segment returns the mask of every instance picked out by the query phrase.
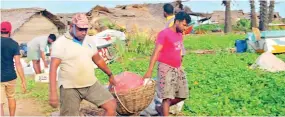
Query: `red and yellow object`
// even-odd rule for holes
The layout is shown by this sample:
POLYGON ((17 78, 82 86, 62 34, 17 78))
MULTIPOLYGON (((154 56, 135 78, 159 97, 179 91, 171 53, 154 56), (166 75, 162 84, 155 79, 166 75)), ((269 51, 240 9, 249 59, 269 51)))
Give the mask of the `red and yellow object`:
POLYGON ((183 31, 183 35, 190 34, 192 32, 193 28, 193 26, 189 26, 188 28, 187 26, 187 29, 183 31))

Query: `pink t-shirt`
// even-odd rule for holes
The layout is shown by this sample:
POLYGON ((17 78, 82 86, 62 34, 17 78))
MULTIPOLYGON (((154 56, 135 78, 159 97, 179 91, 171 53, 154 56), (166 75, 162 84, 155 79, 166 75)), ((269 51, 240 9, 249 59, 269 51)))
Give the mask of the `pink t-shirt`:
POLYGON ((183 44, 183 40, 182 33, 178 33, 173 31, 169 28, 165 28, 167 29, 162 30, 158 35, 156 42, 156 44, 160 44, 164 46, 163 47, 159 54, 158 61, 169 65, 177 68, 181 66, 181 59, 182 59, 181 55, 181 51, 183 44))

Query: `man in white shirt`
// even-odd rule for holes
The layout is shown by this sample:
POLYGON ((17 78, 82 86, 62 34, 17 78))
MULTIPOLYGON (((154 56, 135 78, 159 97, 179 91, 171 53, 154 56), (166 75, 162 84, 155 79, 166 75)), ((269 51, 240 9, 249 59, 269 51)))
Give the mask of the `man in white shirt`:
POLYGON ((88 20, 85 14, 76 14, 72 19, 72 23, 70 26, 70 30, 60 37, 59 36, 58 40, 52 45, 53 51, 51 55, 50 76, 50 96, 49 100, 52 107, 57 107, 59 102, 58 101, 56 75, 57 77, 57 68, 60 66, 58 81, 59 90, 60 94, 60 116, 79 116, 80 102, 84 99, 96 105, 97 106, 102 107, 105 111, 104 115, 111 116, 116 116, 116 102, 114 98, 110 92, 102 85, 100 83, 95 76, 94 63, 103 71, 107 74, 109 78, 110 84, 116 85, 113 74, 99 54, 95 42, 89 38, 85 38, 88 28, 88 20))
POLYGON ((27 45, 28 49, 27 56, 29 60, 32 60, 34 70, 36 74, 40 74, 41 72, 40 59, 41 57, 44 63, 44 67, 47 68, 48 68, 48 64, 46 60, 45 61, 46 56, 45 53, 45 49, 46 47, 51 45, 56 39, 56 36, 53 34, 48 35, 50 36, 40 36, 36 37, 29 42, 28 43, 27 45))

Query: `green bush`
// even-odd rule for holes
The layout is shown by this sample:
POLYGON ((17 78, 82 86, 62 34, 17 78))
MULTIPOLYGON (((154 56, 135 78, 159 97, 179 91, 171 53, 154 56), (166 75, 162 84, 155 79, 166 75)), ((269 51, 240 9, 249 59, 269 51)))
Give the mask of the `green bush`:
MULTIPOLYGON (((248 32, 251 30, 250 24, 250 20, 246 19, 243 19, 239 20, 236 24, 232 26, 233 30, 237 31, 241 31, 248 32)), ((198 26, 193 29, 196 30, 200 30, 208 32, 211 32, 213 30, 223 30, 224 28, 224 24, 204 24, 199 26, 198 26)))
POLYGON ((200 30, 208 32, 211 32, 213 30, 223 30, 224 26, 223 24, 203 24, 201 25, 200 25, 194 28, 194 30, 200 30))
POLYGON ((141 33, 136 33, 128 36, 129 41, 128 44, 127 50, 128 52, 132 52, 145 55, 151 55, 152 50, 154 46, 154 44, 153 40, 149 37, 147 33, 139 32, 141 33))
POLYGON ((269 30, 282 30, 282 28, 278 26, 271 26, 270 25, 269 30))
POLYGON ((237 22, 233 27, 234 30, 239 31, 249 32, 251 29, 251 21, 247 19, 242 19, 238 21, 237 22))
MULTIPOLYGON (((284 28, 280 26, 270 26, 269 25, 268 30, 284 30, 285 28, 284 28)), ((281 21, 274 21, 270 24, 283 24, 283 22, 281 21)))
POLYGON ((114 51, 116 55, 117 61, 121 62, 121 67, 123 70, 127 70, 128 66, 130 59, 134 59, 140 57, 144 58, 145 60, 145 56, 151 56, 152 53, 155 45, 154 40, 150 34, 146 32, 134 32, 128 35, 127 34, 127 38, 126 42, 119 41, 119 40, 115 42, 114 47, 115 48, 111 50, 114 51))
POLYGON ((272 24, 282 24, 284 22, 280 21, 272 21, 272 24))
POLYGON ((108 29, 112 29, 117 30, 123 32, 124 32, 127 30, 125 29, 121 27, 120 27, 114 23, 110 20, 106 18, 103 18, 99 21, 102 22, 103 26, 107 27, 108 29))
POLYGON ((245 35, 235 34, 230 33, 230 34, 225 35, 221 34, 213 34, 195 35, 189 35, 184 38, 184 46, 189 50, 221 50, 230 48, 234 48, 235 47, 234 42, 235 44, 235 40, 242 39, 246 38, 245 37, 245 35))

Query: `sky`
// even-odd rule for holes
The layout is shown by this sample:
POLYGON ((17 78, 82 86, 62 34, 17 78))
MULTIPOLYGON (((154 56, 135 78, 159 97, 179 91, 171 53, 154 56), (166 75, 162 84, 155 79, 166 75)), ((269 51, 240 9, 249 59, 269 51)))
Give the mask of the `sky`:
MULTIPOLYGON (((49 11, 53 13, 67 13, 84 12, 88 12, 93 7, 97 5, 99 5, 109 7, 114 7, 117 5, 131 4, 142 3, 163 3, 168 2, 174 0, 84 0, 86 1, 82 0, 81 1, 77 0, 62 0, 58 1, 54 0, 19 0, 15 1, 11 0, 1 0, 1 9, 14 8, 21 8, 36 7, 45 8, 49 11)), ((192 11, 197 12, 211 13, 215 10, 224 10, 225 8, 221 3, 222 0, 187 0, 189 1, 182 3, 190 7, 192 11)), ((242 10, 245 12, 250 12, 250 8, 248 0, 232 0, 232 10, 242 10)), ((275 4, 275 12, 279 12, 280 15, 284 18, 285 18, 285 0, 276 0, 277 4, 275 4)), ((260 10, 259 9, 259 5, 258 0, 256 0, 256 11, 260 10)))

